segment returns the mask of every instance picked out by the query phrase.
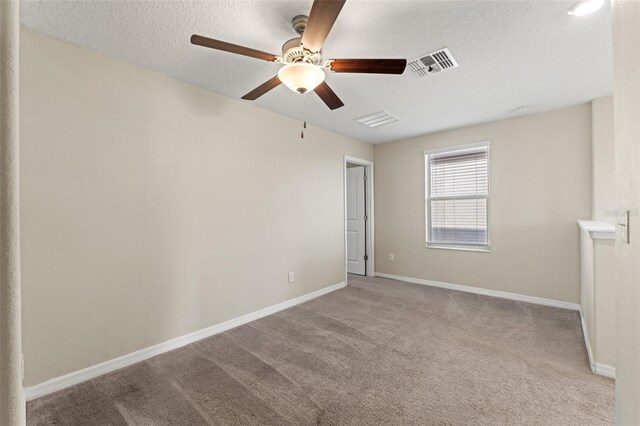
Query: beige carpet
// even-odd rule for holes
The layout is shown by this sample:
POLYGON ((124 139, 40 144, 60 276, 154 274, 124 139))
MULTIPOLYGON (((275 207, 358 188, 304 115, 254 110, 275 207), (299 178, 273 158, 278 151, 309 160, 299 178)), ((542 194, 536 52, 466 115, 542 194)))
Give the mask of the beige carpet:
POLYGON ((347 288, 221 334, 29 403, 27 424, 34 425, 398 425, 464 424, 581 425, 612 424, 614 420, 614 381, 590 373, 577 312, 404 283, 387 279, 355 278, 347 288))

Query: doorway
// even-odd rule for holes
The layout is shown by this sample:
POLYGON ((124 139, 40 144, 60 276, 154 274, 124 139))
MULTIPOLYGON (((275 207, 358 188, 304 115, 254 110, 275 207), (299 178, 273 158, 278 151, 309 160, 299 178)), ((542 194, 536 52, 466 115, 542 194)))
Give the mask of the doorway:
POLYGON ((344 192, 345 202, 344 206, 345 232, 345 274, 351 274, 365 276, 374 276, 374 251, 373 216, 373 165, 371 161, 345 156, 344 161, 344 192))

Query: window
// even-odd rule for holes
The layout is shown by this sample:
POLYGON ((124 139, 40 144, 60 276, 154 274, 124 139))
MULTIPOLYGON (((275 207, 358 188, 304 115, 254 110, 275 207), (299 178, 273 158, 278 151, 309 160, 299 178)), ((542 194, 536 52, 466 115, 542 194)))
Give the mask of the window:
POLYGON ((453 248, 479 250, 489 250, 488 214, 489 204, 489 142, 425 151, 426 213, 426 241, 427 247, 453 248))

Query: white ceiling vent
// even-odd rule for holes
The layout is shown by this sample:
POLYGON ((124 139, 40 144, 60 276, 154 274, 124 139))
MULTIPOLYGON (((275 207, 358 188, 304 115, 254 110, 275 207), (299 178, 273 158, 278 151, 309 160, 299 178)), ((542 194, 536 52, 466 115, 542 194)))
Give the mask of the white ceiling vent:
POLYGON ((384 111, 379 112, 355 119, 357 121, 362 124, 371 128, 375 128, 377 127, 395 122, 399 120, 398 118, 384 111))
POLYGON ((422 77, 452 68, 458 67, 459 65, 447 47, 427 55, 413 60, 408 63, 410 70, 417 76, 422 77))

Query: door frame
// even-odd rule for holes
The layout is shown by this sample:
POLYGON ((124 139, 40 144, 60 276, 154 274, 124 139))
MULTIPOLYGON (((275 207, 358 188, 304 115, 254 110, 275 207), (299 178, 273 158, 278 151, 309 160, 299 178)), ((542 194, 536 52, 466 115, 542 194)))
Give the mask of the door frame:
POLYGON ((343 234, 344 240, 344 259, 345 283, 348 283, 347 279, 348 275, 347 264, 347 173, 347 163, 360 165, 365 167, 365 173, 366 177, 365 186, 365 193, 366 201, 365 206, 367 214, 367 221, 365 225, 366 241, 366 251, 368 258, 366 265, 366 276, 375 277, 375 264, 374 205, 374 163, 371 161, 346 155, 345 154, 343 162, 343 187, 344 201, 343 210, 344 214, 343 221, 344 230, 343 234))

